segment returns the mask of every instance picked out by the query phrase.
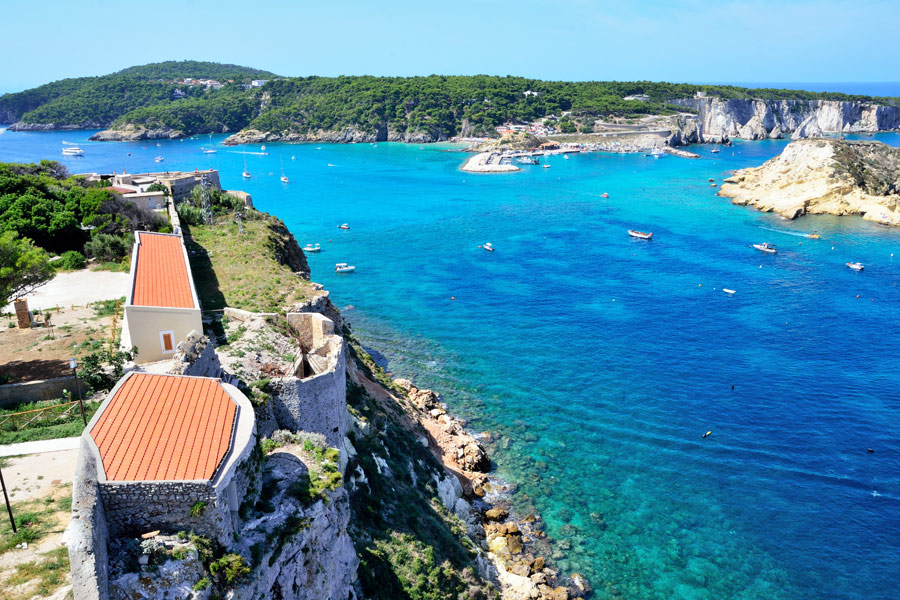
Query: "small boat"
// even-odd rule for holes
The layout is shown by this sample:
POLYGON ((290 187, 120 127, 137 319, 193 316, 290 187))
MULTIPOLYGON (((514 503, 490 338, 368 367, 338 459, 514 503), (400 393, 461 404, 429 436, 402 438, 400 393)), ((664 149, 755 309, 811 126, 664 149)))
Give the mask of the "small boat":
POLYGON ((764 242, 765 243, 751 245, 751 247, 766 253, 774 254, 778 251, 775 245, 764 242))
POLYGON ((723 292, 727 294, 728 295, 732 295, 736 293, 736 291, 732 289, 727 288, 723 288, 723 292))
POLYGON ((523 164, 532 165, 536 165, 540 164, 539 158, 535 157, 519 157, 517 160, 518 163, 523 164))
POLYGON ((157 142, 156 145, 156 147, 161 147, 161 143, 157 142))
POLYGON ((266 146, 265 145, 261 145, 261 150, 263 153, 266 149, 266 146))
POLYGON ((344 230, 349 230, 350 228, 350 226, 346 223, 342 224, 337 227, 344 230))
POLYGON ((821 235, 815 232, 808 234, 807 233, 805 237, 806 237, 810 239, 820 239, 821 237, 821 235))
MULTIPOLYGON (((203 149, 203 153, 208 154, 212 154, 217 152, 215 149, 210 147, 211 148, 207 148, 203 149)), ((211 145, 212 144, 211 137, 211 133, 209 136, 209 144, 211 145)))
POLYGON ((717 184, 715 183, 710 183, 710 187, 717 187, 717 184))
POLYGON ((316 243, 315 245, 311 244, 307 244, 303 249, 304 252, 309 253, 317 253, 321 252, 321 249, 320 244, 316 243))
POLYGON ((601 197, 605 199, 609 198, 609 194, 608 193, 604 193, 600 195, 602 196, 601 197))
POLYGON ((251 178, 251 175, 247 168, 246 161, 246 156, 244 156, 244 166, 243 170, 242 175, 243 178, 247 179, 251 178))
POLYGON ((720 152, 720 149, 718 148, 714 148, 710 150, 711 153, 716 154, 720 152))
POLYGON ((643 232, 635 230, 628 230, 628 234, 632 237, 639 238, 637 239, 652 240, 653 232, 643 232))
POLYGON ((289 183, 289 178, 285 175, 283 167, 283 160, 282 158, 281 165, 281 174, 280 181, 285 184, 289 183))
POLYGON ((156 156, 154 160, 158 163, 162 162, 165 160, 164 157, 160 156, 156 156))
POLYGON ((564 159, 567 160, 569 160, 569 156, 568 155, 564 155, 564 159))
POLYGON ((548 164, 545 164, 541 166, 545 169, 548 169, 552 166, 548 164))
POLYGON ((295 160, 295 156, 293 154, 291 157, 291 160, 295 160))
POLYGON ((862 263, 858 262, 848 262, 847 261, 846 266, 856 271, 860 271, 864 270, 864 266, 862 263))
POLYGON ((335 266, 335 273, 346 273, 355 271, 355 266, 349 265, 346 263, 337 263, 335 266))
POLYGON ((76 146, 70 146, 62 149, 62 154, 70 156, 83 156, 84 153, 83 150, 76 146))
POLYGON ((495 249, 492 244, 492 243, 487 242, 489 243, 486 243, 482 246, 484 250, 491 252, 495 251, 495 249))

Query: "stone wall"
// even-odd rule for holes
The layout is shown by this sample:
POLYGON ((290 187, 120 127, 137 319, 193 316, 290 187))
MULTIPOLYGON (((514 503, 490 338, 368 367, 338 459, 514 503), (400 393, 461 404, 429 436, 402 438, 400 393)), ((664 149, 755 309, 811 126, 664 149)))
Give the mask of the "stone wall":
MULTIPOLYGON (((55 399, 61 399, 65 389, 71 392, 73 399, 79 398, 74 376, 65 376, 46 380, 0 385, 0 408, 7 407, 26 402, 34 402, 55 399)), ((82 383, 82 391, 85 392, 82 383)))
POLYGON ((172 358, 172 367, 169 371, 169 374, 208 377, 221 377, 222 369, 214 346, 208 337, 195 330, 190 332, 184 340, 178 343, 175 353, 172 358))
MULTIPOLYGON (((346 388, 346 354, 342 338, 333 334, 334 323, 329 319, 317 313, 288 313, 287 319, 307 351, 306 360, 314 373, 304 378, 300 376, 289 376, 274 381, 269 385, 272 392, 272 409, 279 427, 293 431, 307 431, 322 434, 330 447, 341 448, 347 425, 346 388)), ((300 375, 300 368, 303 356, 294 365, 294 372, 300 375)))
POLYGON ((95 454, 83 446, 87 443, 82 437, 82 445, 76 469, 73 486, 71 519, 68 528, 68 552, 70 562, 74 597, 80 600, 108 600, 108 549, 109 534, 97 478, 97 468, 95 454))
POLYGON ((117 536, 135 536, 158 529, 166 533, 174 533, 180 530, 192 530, 201 535, 230 543, 233 526, 225 498, 217 496, 216 491, 209 482, 171 481, 161 482, 102 482, 99 487, 110 535, 117 536), (206 506, 199 516, 190 516, 191 507, 198 502, 205 502, 206 506))

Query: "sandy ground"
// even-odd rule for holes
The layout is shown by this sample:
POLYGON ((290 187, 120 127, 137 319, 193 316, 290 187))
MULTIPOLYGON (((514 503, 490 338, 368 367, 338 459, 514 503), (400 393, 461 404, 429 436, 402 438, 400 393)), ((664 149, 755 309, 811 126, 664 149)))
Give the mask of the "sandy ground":
MULTIPOLYGON (((30 309, 41 309, 58 306, 84 305, 91 302, 119 298, 128 294, 130 278, 130 273, 103 271, 91 271, 85 270, 62 273, 27 297, 30 309)), ((8 305, 4 308, 4 312, 13 312, 13 305, 8 305)))
POLYGON ((72 483, 74 476, 78 453, 77 449, 26 455, 8 459, 8 464, 3 469, 3 475, 11 501, 15 502, 47 496, 57 486, 61 484, 72 483))

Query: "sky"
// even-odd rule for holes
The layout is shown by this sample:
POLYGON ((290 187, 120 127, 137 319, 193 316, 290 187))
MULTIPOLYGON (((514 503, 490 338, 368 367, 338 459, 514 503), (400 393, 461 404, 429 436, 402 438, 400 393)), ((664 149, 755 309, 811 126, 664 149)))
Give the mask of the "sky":
POLYGON ((0 38, 0 92, 17 91, 62 78, 104 74, 135 65, 166 60, 206 60, 257 67, 287 76, 475 74, 512 75, 558 80, 648 80, 690 82, 900 82, 900 61, 896 60, 896 29, 900 16, 898 0, 758 0, 754 1, 642 0, 497 0, 434 2, 427 0, 275 0, 159 0, 136 2, 129 0, 3 0, 6 25, 0 38))

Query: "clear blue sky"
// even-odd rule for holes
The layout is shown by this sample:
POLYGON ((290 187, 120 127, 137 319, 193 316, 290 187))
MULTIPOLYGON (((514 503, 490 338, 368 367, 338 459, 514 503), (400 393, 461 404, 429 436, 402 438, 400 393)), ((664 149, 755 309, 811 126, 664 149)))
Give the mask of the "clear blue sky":
POLYGON ((656 80, 702 82, 745 82, 900 81, 900 63, 896 43, 900 9, 898 0, 815 1, 799 0, 716 1, 680 0, 615 1, 567 0, 496 0, 437 2, 426 0, 324 0, 312 1, 218 0, 158 0, 139 2, 128 0, 14 0, 5 8, 0 47, 0 91, 15 91, 66 77, 104 74, 133 65, 172 59, 208 60, 253 66, 285 75, 373 74, 378 75, 457 74, 510 74, 558 80, 656 80))

